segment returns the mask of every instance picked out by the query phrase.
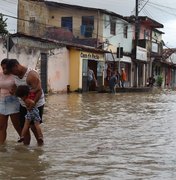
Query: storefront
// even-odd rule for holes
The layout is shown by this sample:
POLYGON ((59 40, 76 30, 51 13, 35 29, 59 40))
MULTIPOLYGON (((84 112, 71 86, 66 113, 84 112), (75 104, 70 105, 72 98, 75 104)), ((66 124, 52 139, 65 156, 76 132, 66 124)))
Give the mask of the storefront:
MULTIPOLYGON (((97 81, 97 84, 99 87, 104 85, 104 68, 105 64, 104 55, 104 51, 100 50, 101 51, 93 49, 95 50, 89 52, 89 50, 83 50, 81 51, 78 49, 71 48, 70 51, 70 90, 72 91, 76 91, 83 92, 88 91, 88 85, 87 81, 88 77, 87 78, 88 67, 94 71, 95 77, 97 81)), ((97 90, 97 87, 95 83, 93 86, 92 84, 91 90, 93 91, 97 90)))
POLYGON ((110 74, 108 75, 107 71, 108 67, 109 65, 109 68, 112 70, 110 71, 115 71, 121 73, 121 69, 123 68, 125 70, 127 78, 126 83, 126 87, 130 87, 131 85, 131 70, 132 72, 131 65, 131 57, 127 56, 123 56, 122 58, 118 58, 117 59, 116 54, 108 53, 107 55, 106 53, 106 58, 105 73, 105 84, 108 85, 108 82, 106 82, 108 78, 106 78, 107 76, 111 76, 112 74, 108 73, 110 74))
POLYGON ((136 57, 136 58, 134 61, 133 59, 132 72, 133 86, 136 87, 142 87, 146 86, 147 78, 147 74, 149 67, 149 65, 147 63, 147 50, 144 48, 137 46, 136 57))

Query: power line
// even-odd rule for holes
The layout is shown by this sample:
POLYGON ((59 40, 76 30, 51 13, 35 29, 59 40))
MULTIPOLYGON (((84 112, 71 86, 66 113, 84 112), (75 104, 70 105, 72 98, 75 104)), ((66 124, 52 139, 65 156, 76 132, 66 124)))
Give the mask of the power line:
POLYGON ((148 4, 152 4, 160 7, 166 8, 170 10, 173 9, 171 10, 176 10, 176 8, 171 7, 159 4, 151 2, 148 2, 148 4))
POLYGON ((176 14, 174 13, 172 13, 162 9, 163 8, 158 7, 154 6, 156 5, 148 4, 148 6, 155 8, 162 12, 164 12, 171 15, 176 16, 176 14))
POLYGON ((147 0, 140 10, 139 9, 139 14, 145 6, 146 6, 149 1, 150 0, 147 0))
MULTIPOLYGON (((20 18, 13 16, 1 13, 3 14, 1 15, 8 17, 18 20, 27 22, 32 23, 30 20, 25 20, 27 19, 20 18)), ((45 27, 51 27, 56 28, 54 27, 59 28, 63 28, 58 26, 52 26, 44 23, 34 22, 45 27)), ((104 36, 98 35, 99 37, 107 39, 111 38, 112 36, 106 37, 104 36)), ((118 35, 123 34, 123 32, 119 33, 116 33, 116 35, 113 35, 114 38, 117 34, 118 35)), ((80 32, 80 30, 76 29, 72 29, 76 32, 80 32)), ((134 31, 128 31, 128 33, 132 33, 134 31)), ((93 35, 97 35, 97 33, 93 33, 93 35)), ((122 29, 122 28, 123 27, 119 28, 122 29)))

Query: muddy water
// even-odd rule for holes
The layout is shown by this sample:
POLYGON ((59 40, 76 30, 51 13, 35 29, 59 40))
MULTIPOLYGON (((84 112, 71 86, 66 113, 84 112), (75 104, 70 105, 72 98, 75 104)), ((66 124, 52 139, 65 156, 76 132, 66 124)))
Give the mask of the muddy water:
POLYGON ((42 179, 53 180, 136 180, 165 180, 176 179, 176 92, 170 91, 160 93, 142 94, 84 94, 54 95, 48 96, 45 109, 43 129, 45 138, 45 145, 42 147, 37 147, 33 136, 30 147, 24 147, 23 145, 16 143, 18 137, 9 123, 7 144, 0 147, 0 179, 21 179, 38 180, 42 179))

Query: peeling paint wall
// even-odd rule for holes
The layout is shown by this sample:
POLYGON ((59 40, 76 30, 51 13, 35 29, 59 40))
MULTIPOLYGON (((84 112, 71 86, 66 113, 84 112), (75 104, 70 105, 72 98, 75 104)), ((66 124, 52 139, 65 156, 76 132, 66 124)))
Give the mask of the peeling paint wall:
MULTIPOLYGON (((48 73, 47 71, 48 76, 47 81, 48 91, 52 93, 57 92, 66 92, 67 90, 67 86, 69 83, 69 52, 66 47, 58 48, 50 50, 51 49, 46 49, 45 50, 46 46, 51 46, 43 43, 30 40, 26 40, 22 38, 16 38, 18 39, 14 39, 15 45, 14 45, 9 53, 9 58, 14 58, 18 60, 22 65, 32 68, 36 70, 40 73, 40 65, 41 53, 46 53, 48 56, 48 68, 47 66, 48 73), (35 44, 34 48, 33 44, 35 44), (45 48, 41 48, 41 47, 45 47, 45 48)), ((3 44, 3 42, 1 38, 0 41, 0 57, 1 57, 0 61, 4 58, 8 57, 7 56, 7 51, 3 44)))
POLYGON ((67 90, 67 85, 69 85, 69 52, 66 48, 63 48, 59 49, 55 49, 53 55, 49 56, 48 59, 48 90, 51 92, 57 92, 59 89, 59 92, 66 92, 67 90))
POLYGON ((35 36, 39 36, 43 35, 45 29, 48 23, 48 12, 46 7, 44 3, 42 2, 33 1, 19 0, 18 3, 18 15, 19 19, 25 19, 25 21, 21 20, 18 20, 17 27, 17 31, 23 33, 30 35, 28 34, 35 36))
POLYGON ((100 35, 98 38, 102 40, 102 31, 103 23, 102 19, 103 17, 101 13, 99 16, 97 11, 95 11, 78 9, 62 7, 61 8, 57 7, 46 6, 44 2, 30 1, 19 0, 19 6, 18 10, 19 18, 30 20, 31 18, 31 22, 18 20, 18 32, 24 33, 29 35, 38 36, 42 36, 47 27, 61 27, 61 17, 73 17, 73 33, 75 37, 84 38, 81 34, 80 28, 82 23, 82 16, 94 16, 94 28, 92 36, 92 38, 97 38, 97 27, 100 35), (98 27, 97 25, 98 22, 98 27))

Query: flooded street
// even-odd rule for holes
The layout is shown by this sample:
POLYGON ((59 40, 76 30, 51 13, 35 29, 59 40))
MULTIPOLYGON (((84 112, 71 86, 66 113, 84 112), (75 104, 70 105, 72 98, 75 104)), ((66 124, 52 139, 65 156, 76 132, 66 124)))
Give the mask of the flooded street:
POLYGON ((45 138, 45 145, 42 147, 37 147, 34 137, 32 135, 32 141, 30 147, 24 147, 23 145, 16 143, 18 137, 9 122, 8 135, 8 139, 6 145, 0 147, 0 179, 7 179, 60 180, 153 180, 172 180, 176 179, 176 92, 172 91, 161 92, 163 93, 151 94, 134 94, 130 93, 124 94, 87 94, 51 95, 47 97, 47 101, 45 109, 43 129, 45 138))

